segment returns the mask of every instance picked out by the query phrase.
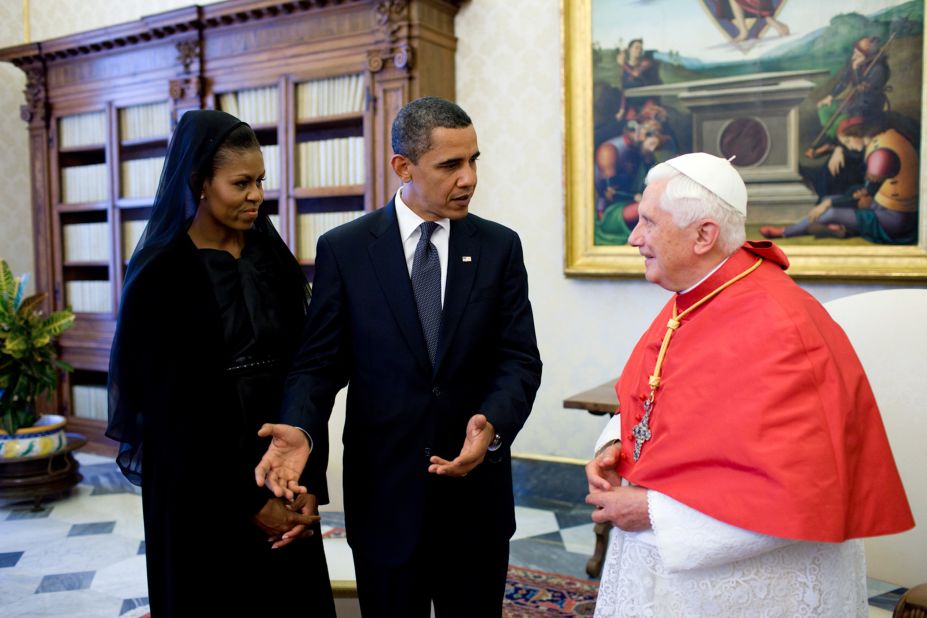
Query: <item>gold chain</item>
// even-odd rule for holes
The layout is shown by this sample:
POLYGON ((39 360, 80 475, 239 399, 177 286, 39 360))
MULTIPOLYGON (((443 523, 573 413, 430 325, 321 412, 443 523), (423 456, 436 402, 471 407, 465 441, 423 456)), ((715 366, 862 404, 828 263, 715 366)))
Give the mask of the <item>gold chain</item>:
POLYGON ((759 257, 754 264, 717 288, 680 314, 677 314, 677 307, 674 301, 673 316, 667 323, 667 331, 664 337, 657 359, 653 374, 649 379, 649 385, 651 389, 650 402, 652 403, 656 389, 660 387, 660 377, 662 366, 671 337, 674 332, 680 325, 682 319, 691 312, 704 304, 717 295, 722 291, 748 275, 758 268, 764 259, 759 257))

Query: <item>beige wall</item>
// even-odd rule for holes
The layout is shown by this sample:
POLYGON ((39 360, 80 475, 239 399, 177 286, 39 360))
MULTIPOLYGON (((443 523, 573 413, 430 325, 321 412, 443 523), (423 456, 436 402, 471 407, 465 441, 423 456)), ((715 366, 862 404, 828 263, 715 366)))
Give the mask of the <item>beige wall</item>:
MULTIPOLYGON (((23 91, 25 84, 25 77, 21 71, 7 63, 0 63, 0 122, 3 146, 0 150, 0 167, 3 171, 5 191, 0 194, 0 258, 5 259, 16 274, 33 271, 33 245, 31 241, 32 231, 26 124, 20 119, 19 108, 24 102, 23 91)), ((0 46, 5 47, 20 44, 24 41, 22 4, 17 0, 0 1, 0 46)))
MULTIPOLYGON (((478 130, 481 150, 480 187, 473 204, 474 212, 511 226, 522 234, 541 351, 545 364, 543 383, 533 415, 514 446, 517 452, 585 458, 603 422, 583 412, 562 410, 562 398, 616 376, 636 339, 668 296, 666 292, 641 281, 588 280, 566 279, 563 274, 562 100, 559 2, 555 0, 473 0, 464 6, 458 18, 457 90, 459 103, 471 114, 478 130)), ((31 226, 25 125, 19 118, 24 79, 20 71, 0 63, 0 121, 5 148, 0 149, 0 169, 4 170, 7 191, 0 201, 0 255, 11 261, 17 272, 32 270, 31 226)), ((135 19, 140 16, 191 4, 182 0, 31 0, 32 37, 39 40, 135 19)), ((21 3, 17 0, 0 1, 0 46, 23 42, 21 3)), ((805 286, 823 301, 881 286, 809 284, 805 286)), ((340 398, 333 417, 332 436, 339 436, 344 407, 340 398)), ((333 466, 333 485, 340 484, 340 466, 333 466)), ((341 456, 333 451, 333 463, 341 456)))

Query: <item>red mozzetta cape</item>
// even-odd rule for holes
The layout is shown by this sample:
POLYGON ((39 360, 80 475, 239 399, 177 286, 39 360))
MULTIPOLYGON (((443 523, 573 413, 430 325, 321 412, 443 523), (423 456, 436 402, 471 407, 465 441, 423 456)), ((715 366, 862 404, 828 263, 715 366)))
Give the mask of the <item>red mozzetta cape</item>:
POLYGON ((671 299, 636 345, 617 384, 622 431, 622 452, 617 470, 634 484, 661 492, 709 516, 747 530, 796 540, 839 542, 847 539, 899 532, 913 527, 913 520, 870 385, 846 335, 823 307, 785 274, 789 260, 772 242, 749 242, 697 288, 671 299), (668 347, 650 421, 652 438, 643 444, 639 461, 634 462, 632 427, 641 420, 648 384, 675 300, 680 313, 728 280, 750 267, 760 257, 766 258, 762 266, 683 318, 668 347))

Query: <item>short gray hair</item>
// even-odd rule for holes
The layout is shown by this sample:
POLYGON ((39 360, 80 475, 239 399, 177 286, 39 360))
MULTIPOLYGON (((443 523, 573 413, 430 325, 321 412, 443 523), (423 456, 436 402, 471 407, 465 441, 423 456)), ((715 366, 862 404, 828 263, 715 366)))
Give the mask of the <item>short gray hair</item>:
POLYGON ((746 240, 745 226, 746 216, 727 205, 723 200, 700 184, 666 163, 660 163, 649 171, 646 178, 646 184, 668 179, 660 204, 663 209, 671 214, 674 223, 680 228, 684 228, 701 219, 710 219, 716 221, 720 226, 719 246, 728 256, 737 250, 746 240))
POLYGON ((446 128, 457 129, 472 126, 472 121, 465 111, 453 102, 437 97, 422 97, 409 103, 400 110, 392 124, 391 135, 391 144, 394 153, 406 157, 414 163, 432 147, 431 135, 434 128, 446 128))

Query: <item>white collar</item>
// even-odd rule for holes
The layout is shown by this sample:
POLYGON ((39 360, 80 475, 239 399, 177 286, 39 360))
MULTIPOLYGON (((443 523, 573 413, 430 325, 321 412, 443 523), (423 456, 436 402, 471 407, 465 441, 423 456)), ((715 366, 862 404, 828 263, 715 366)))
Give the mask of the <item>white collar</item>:
MULTIPOLYGON (((401 194, 401 186, 395 196, 396 213, 400 232, 400 237, 404 243, 419 227, 425 220, 423 219, 408 207, 402 199, 401 194)), ((435 221, 438 225, 449 233, 450 229, 450 221, 447 217, 435 221)))
POLYGON ((691 291, 697 287, 706 280, 724 265, 728 260, 731 256, 727 256, 716 266, 697 282, 693 285, 677 294, 685 294, 691 291))

